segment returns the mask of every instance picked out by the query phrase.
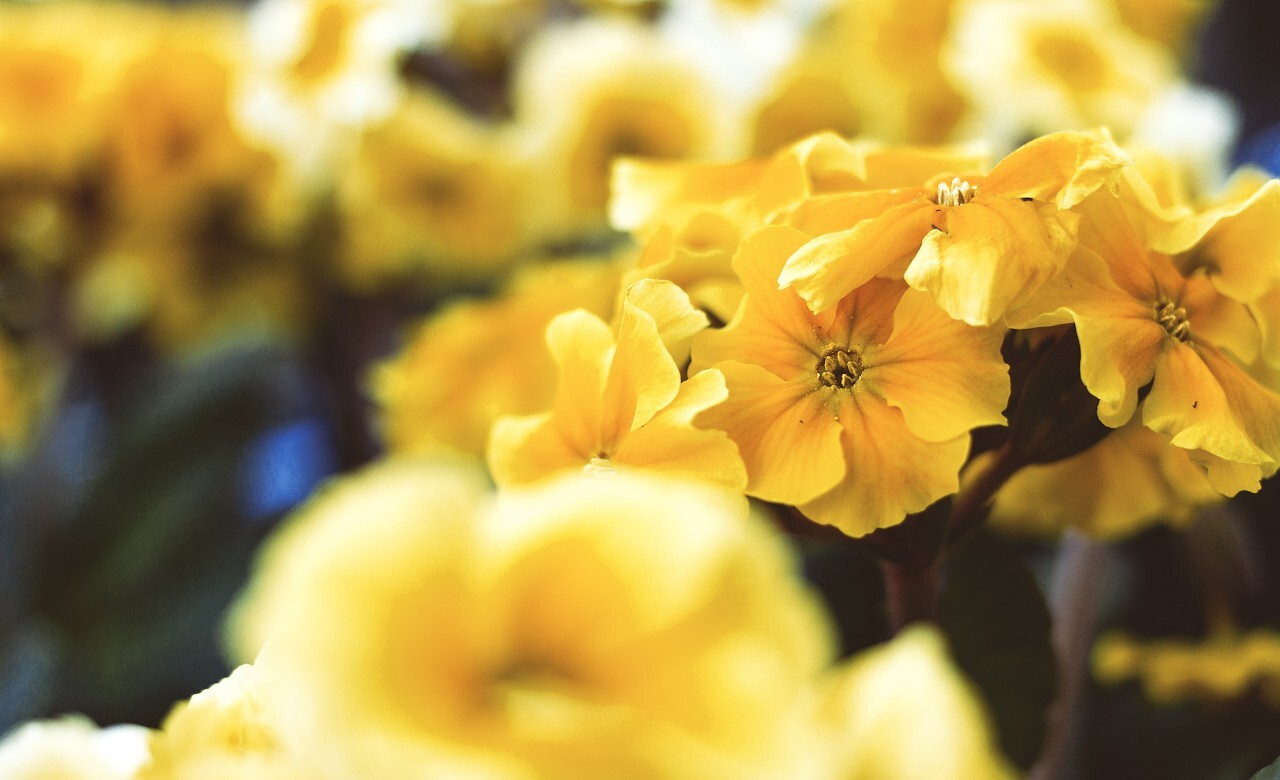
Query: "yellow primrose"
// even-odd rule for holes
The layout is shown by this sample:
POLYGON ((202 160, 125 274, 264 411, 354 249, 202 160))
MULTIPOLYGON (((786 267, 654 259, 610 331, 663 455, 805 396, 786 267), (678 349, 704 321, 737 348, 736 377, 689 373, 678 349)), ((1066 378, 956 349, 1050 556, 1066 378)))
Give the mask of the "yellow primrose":
POLYGON ((847 194, 844 214, 826 228, 831 231, 802 246, 786 263, 777 281, 784 287, 793 287, 815 312, 823 312, 865 281, 880 275, 899 276, 915 289, 925 291, 951 316, 976 326, 997 323, 1008 309, 1060 271, 1075 245, 1078 217, 1067 210, 1115 177, 1128 160, 1104 133, 1063 132, 1039 138, 1012 152, 984 176, 969 174, 937 177, 923 186, 847 194))
POLYGON ((1280 215, 1280 180, 1269 178, 1260 171, 1245 169, 1233 176, 1222 196, 1175 223, 1152 241, 1154 248, 1176 256, 1175 261, 1185 274, 1202 269, 1220 292, 1246 305, 1262 331, 1261 357, 1273 368, 1280 368, 1280 232, 1276 228, 1280 215))
MULTIPOLYGON (((1191 520, 1200 507, 1222 499, 1184 449, 1169 445, 1169 437, 1147 429, 1136 417, 1081 454, 1050 464, 1026 466, 1015 473, 997 493, 990 514, 992 524, 1015 533, 1054 536, 1069 527, 1103 540, 1122 539, 1159 522, 1182 526, 1191 520)), ((979 474, 986 458, 979 458, 969 467, 979 474)))
POLYGON ((1206 465, 1212 487, 1227 496, 1241 490, 1258 490, 1260 478, 1274 473, 1280 460, 1280 396, 1262 386, 1236 362, 1250 363, 1258 354, 1259 328, 1244 306, 1218 293, 1204 273, 1183 276, 1167 256, 1147 251, 1139 234, 1114 196, 1101 192, 1079 208, 1084 215, 1080 246, 1064 272, 1027 301, 1025 310, 1009 317, 1013 328, 1074 322, 1081 347, 1081 378, 1091 394, 1099 399, 1098 417, 1106 425, 1117 428, 1135 415, 1140 387, 1152 383, 1141 412, 1143 425, 1171 437, 1171 444, 1191 451, 1196 460, 1206 465))
POLYGON ((565 470, 612 471, 619 468, 656 471, 703 481, 740 493, 747 479, 734 444, 722 431, 694 427, 693 418, 726 398, 724 378, 716 371, 706 371, 682 383, 677 358, 682 363, 692 336, 707 325, 707 318, 691 306, 686 294, 669 281, 639 281, 626 291, 616 337, 602 320, 582 310, 556 316, 547 329, 547 343, 560 371, 553 409, 535 416, 499 418, 494 424, 487 456, 495 481, 502 486, 531 482, 565 470))
POLYGON ((389 119, 366 128, 354 160, 340 172, 336 195, 343 221, 344 247, 337 260, 344 281, 358 289, 370 289, 412 277, 476 280, 490 278, 509 267, 532 240, 529 212, 534 184, 528 165, 516 156, 504 136, 467 116, 445 98, 423 90, 405 99, 389 119))
POLYGON ((101 730, 84 716, 65 716, 56 720, 29 722, 9 733, 0 743, 0 776, 8 780, 135 780, 137 771, 148 759, 147 730, 137 726, 116 726, 101 730))
POLYGON ((1239 698, 1256 689, 1272 707, 1280 709, 1280 632, 1263 629, 1244 632, 1233 629, 1217 630, 1203 640, 1167 639, 1142 642, 1119 632, 1109 632, 1099 637, 1094 646, 1092 660, 1094 676, 1103 684, 1116 684, 1132 679, 1139 680, 1147 697, 1160 705, 1192 700, 1220 701, 1239 698))
POLYGON ((274 721, 275 715, 267 701, 260 672, 251 665, 241 665, 222 681, 176 705, 166 718, 161 731, 154 733, 150 741, 151 757, 135 780, 234 780, 254 778, 265 780, 303 780, 315 774, 304 772, 280 740, 274 721))
POLYGON ((1173 83, 1174 67, 1168 51, 1126 29, 1106 0, 960 0, 956 5, 941 59, 944 70, 972 108, 976 123, 984 129, 984 135, 1015 141, 1020 138, 1055 131, 1107 126, 1123 139, 1158 93, 1173 83))
POLYGON ((748 472, 747 493, 766 500, 795 505, 807 516, 857 537, 892 524, 957 490, 959 469, 968 455, 970 429, 1002 422, 1009 391, 1008 372, 999 352, 1003 334, 996 328, 977 329, 952 319, 924 295, 895 280, 874 279, 815 315, 793 290, 779 290, 775 280, 786 258, 802 250, 809 236, 783 225, 759 230, 744 242, 733 264, 747 292, 742 306, 725 329, 701 333, 695 340, 691 372, 714 367, 724 374, 729 394, 728 400, 700 415, 699 422, 725 430, 738 445, 748 472))
POLYGON ((964 114, 965 103, 940 66, 940 53, 953 16, 954 0, 842 0, 834 5, 829 18, 812 26, 811 45, 826 53, 839 81, 856 108, 861 132, 897 143, 939 143, 949 139, 964 114))
POLYGON ((441 447, 483 458, 491 424, 498 416, 534 414, 552 405, 555 388, 555 364, 546 349, 544 333, 553 316, 572 309, 581 309, 603 318, 611 317, 617 293, 620 264, 604 258, 583 258, 528 266, 515 275, 495 299, 461 300, 449 304, 414 327, 401 351, 374 368, 370 382, 379 413, 383 437, 390 452, 398 455, 429 452, 441 447))
POLYGON ((603 228, 609 196, 610 170, 615 159, 626 156, 671 159, 724 157, 735 155, 740 147, 723 98, 703 79, 688 56, 644 24, 621 20, 590 19, 544 29, 527 45, 518 68, 513 98, 517 131, 530 158, 541 162, 538 204, 542 207, 538 222, 553 240, 603 228))
POLYGON ((1000 752, 980 694, 950 660, 943 635, 933 626, 915 623, 886 644, 864 651, 828 673, 823 683, 817 726, 825 730, 834 749, 830 759, 832 780, 952 780, 1014 778, 1016 773, 1000 752))
POLYGON ((310 502, 268 547, 241 613, 242 651, 255 651, 254 637, 270 636, 256 666, 271 678, 286 741, 296 749, 324 755, 326 766, 339 777, 648 778, 783 778, 799 738, 809 682, 830 661, 830 639, 818 603, 799 580, 780 540, 720 491, 678 480, 620 472, 606 479, 573 477, 503 494, 491 503, 480 473, 397 460, 336 483, 310 502))

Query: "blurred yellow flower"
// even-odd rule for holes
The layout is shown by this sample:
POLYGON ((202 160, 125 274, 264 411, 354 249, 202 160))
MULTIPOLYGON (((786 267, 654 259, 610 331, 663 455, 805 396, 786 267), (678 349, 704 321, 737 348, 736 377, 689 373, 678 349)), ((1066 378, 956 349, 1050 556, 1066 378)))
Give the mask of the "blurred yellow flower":
POLYGON ((944 70, 972 107, 975 122, 987 135, 1011 143, 1029 135, 1106 126, 1123 139, 1158 93, 1172 84, 1175 68, 1166 50, 1126 29, 1107 0, 961 0, 956 3, 942 58, 944 70))
POLYGON ((338 184, 337 201, 341 209, 344 245, 338 259, 344 280, 359 289, 367 289, 415 277, 429 281, 489 279, 510 266, 532 241, 530 213, 534 200, 533 181, 528 165, 517 158, 504 135, 469 118, 441 97, 422 90, 406 99, 390 120, 370 127, 361 138, 359 151, 351 165, 344 168, 338 184))
POLYGON ((958 473, 968 454, 970 429, 1001 423, 1009 392, 1008 371, 1000 356, 1001 329, 973 327, 952 319, 923 294, 893 280, 873 279, 815 315, 793 290, 779 290, 776 280, 785 261, 807 243, 808 235, 783 225, 763 228, 745 241, 733 263, 747 294, 734 319, 723 330, 703 332, 695 340, 691 372, 713 367, 724 373, 729 399, 699 416, 702 423, 725 430, 737 444, 748 469, 748 495, 797 506, 807 516, 857 537, 899 521, 958 489, 958 473))
POLYGON ((743 148, 723 102, 687 58, 650 28, 633 21, 595 19, 543 30, 528 46, 518 66, 513 98, 517 129, 530 157, 540 161, 539 221, 553 239, 604 228, 611 165, 618 157, 685 158, 734 157, 743 148))
POLYGON ((611 316, 617 296, 621 262, 604 258, 586 258, 528 266, 517 273, 496 298, 485 300, 461 300, 450 303, 415 327, 400 352, 374 368, 370 382, 380 415, 382 433, 391 454, 424 453, 443 448, 482 458, 493 420, 502 415, 532 414, 553 404, 556 369, 543 335, 553 316, 572 309, 582 309, 605 319, 611 316))
POLYGON ((1113 179, 1128 160, 1106 134, 1064 132, 1038 138, 1008 155, 985 176, 957 170, 958 176, 939 175, 924 185, 846 194, 845 214, 835 213, 829 232, 806 244, 788 260, 777 281, 795 288, 815 312, 824 312, 862 283, 878 275, 900 275, 914 288, 925 291, 951 316, 976 326, 997 323, 1008 309, 1060 271, 1075 244, 1078 216, 1066 210, 1113 179))
MULTIPOLYGON (((1080 454, 1051 464, 1026 466, 1014 474, 996 495, 990 516, 992 524, 1015 533, 1055 536, 1070 526, 1098 539, 1122 539, 1158 522, 1186 525, 1200 507, 1222 499, 1184 449, 1169 445, 1169 437, 1150 431, 1135 418, 1080 454)), ((976 459, 966 473, 980 473, 987 458, 976 459)))
POLYGON ((654 471, 712 484, 738 494, 746 484, 746 475, 734 443, 721 431, 695 427, 693 418, 726 398, 724 379, 717 370, 704 371, 682 383, 678 361, 683 362, 692 336, 707 325, 707 318, 692 307, 686 294, 669 281, 639 281, 626 290, 616 336, 604 321, 580 309, 556 317, 546 329, 547 343, 560 371, 552 410, 529 417, 500 417, 493 426, 487 458, 495 480, 501 487, 531 482, 568 470, 590 472, 624 470, 654 471))
POLYGON ((360 127, 391 114, 401 96, 397 58, 426 32, 431 4, 406 0, 266 0, 253 7, 248 21, 246 61, 233 100, 233 112, 247 137, 272 150, 305 185, 324 185, 333 168, 345 163, 360 127))
POLYGON ((1153 702, 1166 705, 1186 701, 1219 701, 1240 698, 1255 689, 1271 707, 1280 709, 1280 633, 1272 630, 1260 629, 1246 632, 1224 630, 1215 632, 1203 640, 1169 639, 1142 641, 1116 631, 1105 633, 1095 641, 1092 659, 1094 676, 1103 684, 1115 684, 1135 679, 1141 683, 1144 693, 1153 702))
POLYGON ((282 732, 295 750, 310 750, 340 777, 770 777, 785 776, 809 682, 830 658, 829 636, 815 600, 800 582, 777 539, 717 491, 675 480, 619 473, 607 479, 572 478, 506 494, 490 505, 478 473, 399 460, 336 483, 309 504, 268 547, 238 621, 241 653, 255 653, 258 638, 269 629, 268 645, 256 664, 277 691, 282 732))
POLYGON ((281 742, 274 723, 274 715, 263 699, 261 674, 251 665, 241 665, 222 681, 176 705, 166 718, 161 731, 151 736, 151 758, 135 780, 234 780, 256 778, 264 780, 303 780, 314 776, 314 772, 304 773, 300 765, 281 742))
POLYGON ((56 720, 30 722, 9 733, 0 744, 0 776, 8 780, 134 780, 138 770, 148 758, 147 729, 135 726, 117 726, 107 729, 99 729, 89 720, 81 716, 65 716, 56 720))
POLYGON ((828 674, 819 709, 818 727, 826 729, 833 752, 831 777, 840 780, 953 780, 1014 778, 1017 774, 1000 752, 980 694, 950 660, 943 635, 932 625, 916 623, 885 644, 858 654, 828 674))
POLYGON ((1098 401, 1098 418, 1109 427, 1120 427, 1135 414, 1140 387, 1152 383, 1142 406, 1141 422, 1153 430, 1171 436, 1171 444, 1191 451, 1192 458, 1206 466, 1212 487, 1225 495, 1259 488, 1259 479, 1275 472, 1280 458, 1280 396, 1258 383, 1240 367, 1257 357, 1260 337, 1257 325, 1244 306, 1220 294, 1203 272, 1184 277, 1166 255, 1146 251, 1143 240, 1115 196, 1103 192, 1081 205, 1080 246, 1063 273, 1026 301, 1027 317, 1017 313, 1009 319, 1014 328, 1074 322, 1081 347, 1081 379, 1098 401))

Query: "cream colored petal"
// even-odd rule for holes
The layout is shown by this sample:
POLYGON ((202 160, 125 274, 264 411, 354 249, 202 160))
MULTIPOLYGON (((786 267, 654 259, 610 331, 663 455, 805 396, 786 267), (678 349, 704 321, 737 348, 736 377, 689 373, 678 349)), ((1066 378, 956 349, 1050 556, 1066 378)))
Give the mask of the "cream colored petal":
POLYGON ((1130 160, 1105 130, 1091 133, 1068 131, 1053 133, 1033 140, 1008 155, 993 168, 981 185, 983 194, 1051 201, 1060 208, 1070 208, 1115 178, 1130 160))
POLYGON ((841 427, 828 403, 829 391, 814 390, 815 382, 785 382, 761 367, 735 362, 725 362, 715 366, 723 373, 729 392, 727 400, 698 416, 699 426, 724 430, 737 445, 749 477, 747 493, 766 500, 792 504, 803 503, 828 490, 844 476, 846 469, 840 447, 841 427))
POLYGON ((947 210, 946 229, 929 233, 904 276, 910 286, 930 293, 936 302, 953 317, 974 325, 988 325, 998 322, 1010 306, 1014 306, 1062 270, 1075 245, 1076 216, 1047 204, 997 198, 981 200, 947 210))
POLYGON ((841 780, 911 780, 924 777, 933 780, 1011 780, 1016 775, 998 749, 996 733, 986 714, 981 695, 951 661, 943 635, 934 625, 917 624, 904 630, 892 641, 855 655, 851 660, 835 668, 825 682, 818 720, 830 730, 834 747, 832 777, 841 780))
POLYGON ((840 444, 846 469, 843 479, 829 491, 799 506, 800 511, 817 522, 835 526, 848 535, 856 537, 900 523, 908 514, 919 511, 941 498, 956 492, 959 486, 958 475, 968 453, 970 441, 967 434, 942 442, 928 442, 911 433, 901 412, 867 392, 860 392, 856 386, 853 393, 843 392, 839 408, 840 444))
POLYGON ((849 230, 817 237, 796 251, 787 261, 778 278, 779 286, 793 288, 807 303, 813 312, 825 312, 854 289, 889 268, 896 260, 917 250, 921 241, 935 224, 935 217, 940 211, 939 207, 926 200, 922 202, 913 201, 893 207, 879 216, 865 220, 849 230))
POLYGON ((998 328, 973 328, 949 317, 924 293, 908 289, 903 295, 893 316, 893 332, 885 346, 867 352, 864 356, 867 367, 861 381, 892 406, 900 410, 911 433, 927 441, 938 442, 956 438, 976 427, 1006 423, 1003 413, 1010 392, 1008 369, 1000 354, 1004 331, 998 328))

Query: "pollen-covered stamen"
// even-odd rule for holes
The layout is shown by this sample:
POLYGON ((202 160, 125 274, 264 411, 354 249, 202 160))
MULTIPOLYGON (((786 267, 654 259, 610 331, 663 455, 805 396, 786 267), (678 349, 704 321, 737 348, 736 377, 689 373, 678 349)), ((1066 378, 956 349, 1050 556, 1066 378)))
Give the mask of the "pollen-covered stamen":
POLYGON ((819 381, 823 386, 851 389, 861 377, 864 368, 861 356, 856 350, 829 346, 818 359, 816 369, 819 381))
POLYGON ((939 182, 935 202, 940 205, 956 207, 968 203, 976 196, 978 188, 955 176, 950 183, 939 182))
POLYGON ((1190 343, 1192 339, 1191 328, 1186 310, 1164 297, 1160 297, 1156 303, 1156 318, 1169 335, 1184 343, 1190 343))

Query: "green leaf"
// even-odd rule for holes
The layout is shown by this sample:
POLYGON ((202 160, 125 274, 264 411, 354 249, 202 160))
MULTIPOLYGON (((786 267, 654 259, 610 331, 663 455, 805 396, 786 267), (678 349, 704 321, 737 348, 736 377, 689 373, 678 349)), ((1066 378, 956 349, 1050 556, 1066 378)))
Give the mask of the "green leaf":
POLYGON ((1048 710, 1055 697, 1057 686, 1056 664, 1050 638, 1050 617, 1042 595, 1026 563, 1010 545, 983 531, 977 531, 964 540, 948 558, 938 609, 939 620, 949 639, 954 660, 981 691, 999 735, 1001 750, 1018 766, 1025 770, 1034 763, 1044 746, 1048 710))

